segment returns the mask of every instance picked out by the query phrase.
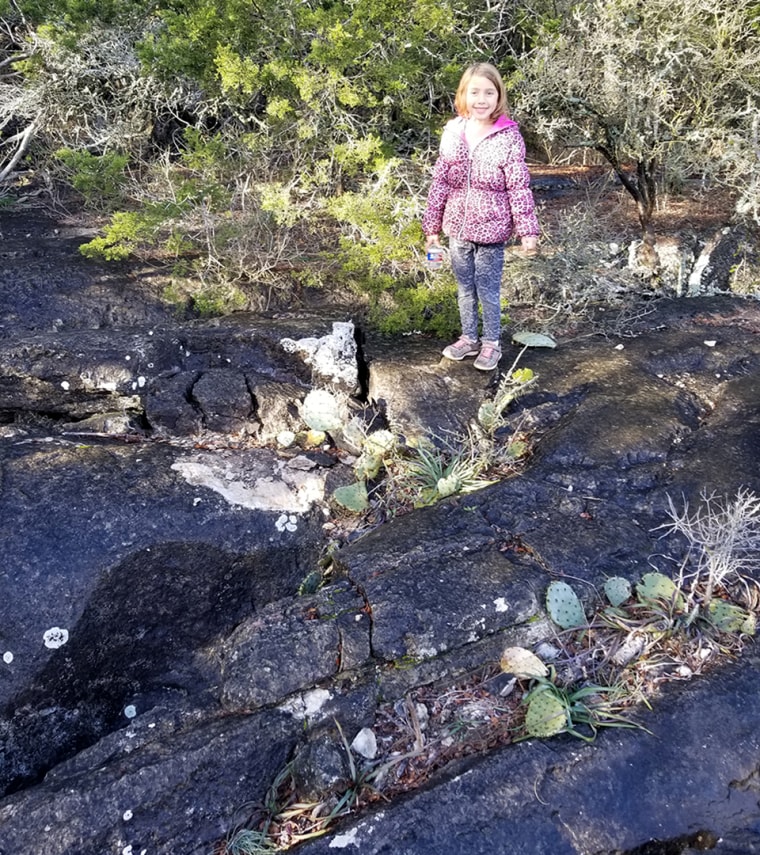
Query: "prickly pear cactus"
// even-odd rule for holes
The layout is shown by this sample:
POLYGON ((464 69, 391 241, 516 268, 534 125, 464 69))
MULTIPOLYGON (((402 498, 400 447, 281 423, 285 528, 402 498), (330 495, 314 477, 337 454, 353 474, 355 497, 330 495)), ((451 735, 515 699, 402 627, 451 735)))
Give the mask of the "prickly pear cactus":
POLYGON ((642 601, 663 600, 669 602, 675 601, 677 606, 683 607, 683 598, 678 591, 678 589, 672 579, 665 575, 657 572, 652 572, 644 575, 641 580, 636 586, 637 597, 642 601))
POLYGON ((542 738, 549 737, 563 732, 567 726, 567 712, 565 704, 554 694, 549 690, 540 690, 532 693, 529 698, 525 724, 526 730, 529 736, 542 738))
POLYGON ((353 513, 363 513, 369 506, 368 495, 366 485, 362 480, 353 484, 337 488, 333 494, 333 500, 339 505, 345 509, 353 513))
POLYGON ((707 609, 710 621, 720 630, 724 632, 755 635, 755 616, 736 605, 723 600, 716 599, 711 601, 707 609))
POLYGON ((521 647, 507 647, 501 657, 500 664, 503 671, 518 677, 545 677, 549 671, 542 660, 528 649, 521 647))
POLYGON ((610 577, 605 581, 604 588, 605 595, 612 606, 617 607, 621 605, 630 598, 632 590, 630 582, 626 579, 622 577, 610 577))
POLYGON ((563 629, 568 629, 584 625, 586 623, 585 614, 581 603, 577 595, 567 583, 560 581, 555 581, 549 585, 546 595, 546 605, 549 615, 554 622, 563 629))

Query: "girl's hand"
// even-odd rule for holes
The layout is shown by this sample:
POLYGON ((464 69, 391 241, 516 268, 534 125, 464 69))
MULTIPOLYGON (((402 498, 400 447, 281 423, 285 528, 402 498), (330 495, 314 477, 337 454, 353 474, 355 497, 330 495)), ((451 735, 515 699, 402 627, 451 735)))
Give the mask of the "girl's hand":
POLYGON ((521 239, 521 249, 527 254, 534 254, 537 250, 537 237, 532 235, 528 236, 523 236, 521 239))
POLYGON ((426 237, 425 247, 426 251, 432 246, 436 245, 440 245, 439 242, 439 234, 431 234, 426 237))

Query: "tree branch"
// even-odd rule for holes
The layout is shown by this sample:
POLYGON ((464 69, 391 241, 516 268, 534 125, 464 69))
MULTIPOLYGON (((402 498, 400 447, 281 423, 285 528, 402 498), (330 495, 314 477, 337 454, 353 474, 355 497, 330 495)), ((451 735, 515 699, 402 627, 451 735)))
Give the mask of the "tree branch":
POLYGON ((19 143, 15 152, 5 167, 0 172, 0 181, 4 181, 11 173, 25 152, 31 140, 36 129, 36 122, 33 122, 21 132, 15 135, 8 140, 8 142, 19 140, 19 143))

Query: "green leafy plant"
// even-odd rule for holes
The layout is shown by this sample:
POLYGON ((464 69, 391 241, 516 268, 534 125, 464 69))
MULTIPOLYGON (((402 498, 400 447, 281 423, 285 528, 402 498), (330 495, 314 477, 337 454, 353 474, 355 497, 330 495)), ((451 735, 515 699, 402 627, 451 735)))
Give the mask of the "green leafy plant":
POLYGON ((118 152, 111 152, 95 155, 86 150, 76 150, 69 148, 61 148, 54 155, 62 166, 71 184, 82 196, 86 205, 93 210, 109 210, 122 201, 122 196, 127 180, 125 170, 129 161, 129 155, 118 152))
POLYGON ((508 371, 503 374, 492 400, 486 401, 480 406, 478 413, 478 421, 491 439, 497 430, 505 425, 504 413, 508 406, 538 382, 538 375, 529 368, 517 368, 517 364, 525 351, 526 346, 521 350, 508 371))
POLYGON ((468 493, 482 488, 494 482, 483 475, 488 461, 481 455, 471 435, 464 443, 442 442, 440 446, 424 441, 405 455, 398 455, 391 461, 389 490, 395 495, 407 496, 416 507, 425 506, 457 493, 468 493))
POLYGON ((263 831, 248 829, 238 829, 225 841, 222 855, 266 855, 270 853, 280 851, 280 847, 263 831))

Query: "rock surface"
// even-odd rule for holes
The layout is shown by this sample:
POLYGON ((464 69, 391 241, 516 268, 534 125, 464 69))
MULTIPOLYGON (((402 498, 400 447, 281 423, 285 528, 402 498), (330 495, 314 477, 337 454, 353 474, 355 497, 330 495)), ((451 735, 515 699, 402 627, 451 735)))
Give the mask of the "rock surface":
MULTIPOLYGON (((543 594, 552 578, 573 578, 588 598, 608 575, 641 576, 653 560, 678 561, 684 544, 661 536, 670 501, 697 504, 704 490, 731 497, 741 488, 760 493, 760 303, 727 297, 658 301, 614 335, 560 341, 557 350, 528 350, 520 360, 541 375, 537 387, 510 407, 505 435, 521 431, 534 443, 529 461, 516 478, 399 517, 339 549, 329 584, 314 594, 296 595, 328 544, 329 485, 352 477, 330 448, 266 448, 282 430, 303 431, 302 403, 312 387, 355 392, 344 364, 353 358, 345 317, 282 316, 181 323, 124 286, 118 275, 73 259, 74 239, 15 271, 8 255, 0 302, 4 335, 0 350, 0 523, 4 560, 0 573, 0 780, 0 855, 59 855, 208 854, 237 827, 251 824, 254 807, 294 756, 306 789, 335 786, 347 775, 332 723, 340 722, 348 742, 373 722, 380 704, 405 700, 411 687, 454 680, 499 657, 506 644, 530 645, 552 634, 544 615, 543 594), (325 352, 342 367, 324 369, 325 352)), ((723 853, 758 851, 758 656, 751 647, 740 661, 696 680, 670 685, 644 718, 649 731, 607 731, 590 746, 568 737, 526 742, 443 769, 426 789, 344 824, 302 850, 364 852, 670 853, 708 847, 723 853)), ((466 429, 496 380, 440 358, 440 342, 417 337, 388 343, 367 333, 362 345, 369 373, 368 394, 403 435, 466 429)), ((505 336, 505 365, 520 352, 505 336)), ((4 235, 14 231, 6 212, 0 222, 4 235)))

